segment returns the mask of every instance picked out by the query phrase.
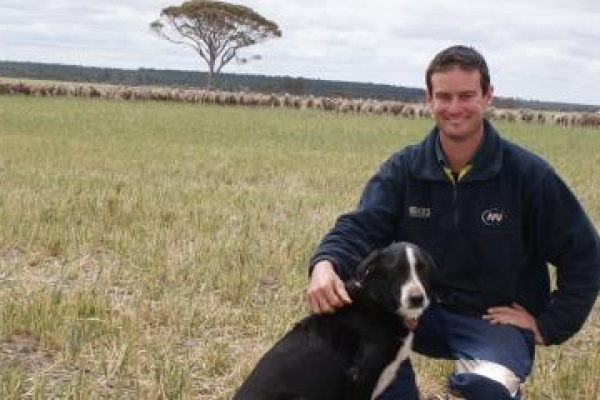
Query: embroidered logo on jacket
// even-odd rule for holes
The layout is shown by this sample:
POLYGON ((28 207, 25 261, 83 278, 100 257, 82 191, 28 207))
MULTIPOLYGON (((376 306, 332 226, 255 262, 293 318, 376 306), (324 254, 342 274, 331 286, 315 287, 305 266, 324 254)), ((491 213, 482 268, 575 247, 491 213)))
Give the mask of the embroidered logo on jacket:
POLYGON ((507 218, 507 214, 502 210, 498 208, 491 208, 493 209, 486 210, 482 213, 481 218, 483 223, 487 226, 500 226, 507 218))
POLYGON ((414 218, 427 219, 431 217, 431 208, 426 207, 422 207, 410 206, 409 209, 409 217, 414 218))

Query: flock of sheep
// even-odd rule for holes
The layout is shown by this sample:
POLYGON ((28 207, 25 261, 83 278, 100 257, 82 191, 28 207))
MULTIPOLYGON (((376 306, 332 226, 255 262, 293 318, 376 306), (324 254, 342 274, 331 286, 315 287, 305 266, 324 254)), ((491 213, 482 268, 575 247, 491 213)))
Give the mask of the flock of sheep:
MULTIPOLYGON (((425 105, 386 100, 360 99, 351 99, 336 97, 301 96, 286 94, 268 94, 245 92, 212 91, 208 90, 106 85, 43 83, 35 83, 11 81, 0 81, 0 94, 16 94, 40 96, 73 96, 77 97, 134 100, 176 101, 206 104, 238 106, 286 107, 302 109, 319 109, 339 113, 355 113, 400 116, 408 118, 426 118, 432 116, 425 105)), ((490 108, 487 115, 491 119, 513 122, 520 121, 529 123, 552 124, 566 127, 576 126, 600 128, 600 113, 562 112, 541 111, 525 109, 502 109, 490 108)))

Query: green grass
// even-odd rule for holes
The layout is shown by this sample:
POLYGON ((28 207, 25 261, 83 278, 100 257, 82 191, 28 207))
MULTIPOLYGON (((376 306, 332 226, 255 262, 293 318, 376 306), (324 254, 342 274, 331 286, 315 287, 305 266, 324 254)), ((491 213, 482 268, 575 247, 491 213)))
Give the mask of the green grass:
MULTIPOLYGON (((102 101, 61 98, 0 97, 0 355, 0 398, 121 399, 227 399, 261 355, 295 320, 306 313, 303 297, 307 281, 306 264, 311 252, 338 215, 353 208, 364 182, 393 150, 419 140, 432 122, 370 116, 339 116, 316 111, 207 107, 185 104, 102 101)), ((597 227, 600 221, 599 180, 595 177, 600 160, 600 131, 498 124, 505 135, 534 150, 552 163, 581 199, 597 227)), ((596 310, 581 333, 560 348, 538 349, 536 367, 526 387, 530 399, 600 399, 599 316, 596 310)), ((419 358, 420 380, 425 393, 440 392, 448 365, 419 358)))

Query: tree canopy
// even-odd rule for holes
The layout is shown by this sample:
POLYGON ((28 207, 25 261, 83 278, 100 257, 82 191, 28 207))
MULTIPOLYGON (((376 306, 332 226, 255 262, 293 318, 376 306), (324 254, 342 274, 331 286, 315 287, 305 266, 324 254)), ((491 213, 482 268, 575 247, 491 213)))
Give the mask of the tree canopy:
POLYGON ((151 29, 160 37, 173 43, 188 46, 195 50, 206 63, 208 67, 208 87, 221 71, 223 67, 233 60, 244 62, 248 60, 238 55, 239 50, 270 38, 281 37, 281 31, 277 24, 267 19, 248 7, 219 1, 205 0, 189 0, 178 6, 167 7, 162 10, 160 18, 150 24, 151 29))

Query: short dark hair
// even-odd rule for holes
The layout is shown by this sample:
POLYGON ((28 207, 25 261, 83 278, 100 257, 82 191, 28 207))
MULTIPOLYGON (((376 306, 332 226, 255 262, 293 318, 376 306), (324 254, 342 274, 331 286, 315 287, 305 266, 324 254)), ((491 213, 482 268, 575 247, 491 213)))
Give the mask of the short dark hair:
POLYGON ((429 96, 432 94, 432 75, 436 72, 448 71, 453 68, 457 67, 461 69, 469 71, 476 70, 480 72, 481 81, 481 87, 483 94, 487 93, 490 86, 490 76, 487 64, 483 56, 477 51, 474 48, 462 45, 454 45, 438 53, 431 62, 426 72, 426 83, 429 96))

